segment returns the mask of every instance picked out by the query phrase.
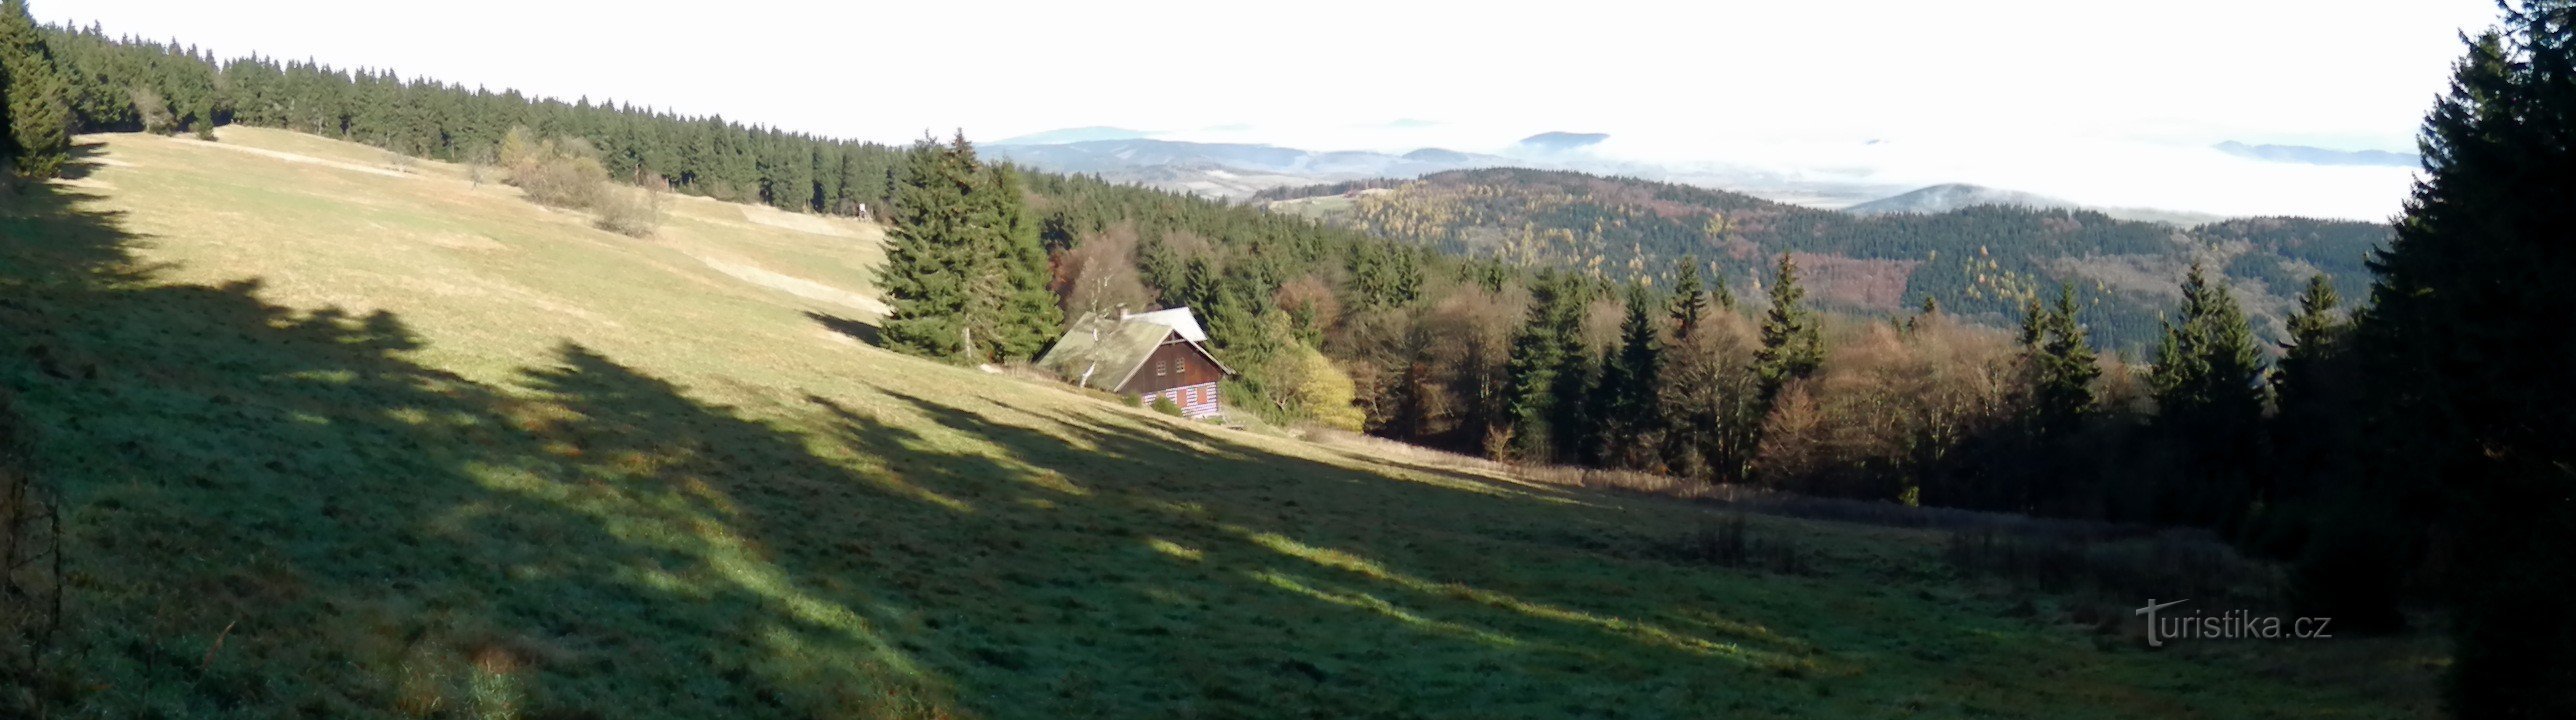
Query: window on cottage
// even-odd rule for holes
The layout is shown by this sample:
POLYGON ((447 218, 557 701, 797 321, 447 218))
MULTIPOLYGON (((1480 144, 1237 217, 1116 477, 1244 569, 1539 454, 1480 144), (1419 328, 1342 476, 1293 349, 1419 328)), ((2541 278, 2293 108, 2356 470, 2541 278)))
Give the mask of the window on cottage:
POLYGON ((1198 401, 1198 393, 1196 388, 1189 388, 1184 390, 1185 403, 1190 404, 1196 404, 1198 401))
POLYGON ((1154 363, 1154 372, 1157 377, 1166 375, 1166 362, 1162 360, 1156 360, 1154 363))

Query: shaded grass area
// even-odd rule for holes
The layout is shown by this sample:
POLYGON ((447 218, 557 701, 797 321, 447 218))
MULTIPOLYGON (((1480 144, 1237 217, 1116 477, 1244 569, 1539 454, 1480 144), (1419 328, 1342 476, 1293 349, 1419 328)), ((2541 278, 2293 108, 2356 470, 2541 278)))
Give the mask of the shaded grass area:
MULTIPOLYGON (((1297 443, 1205 429, 1018 382, 853 348, 831 358, 738 345, 774 337, 731 327, 815 329, 811 310, 681 293, 686 310, 646 311, 612 300, 578 305, 617 327, 435 332, 397 309, 468 300, 331 286, 326 275, 259 271, 358 259, 234 261, 172 247, 202 241, 169 206, 244 189, 221 187, 132 196, 151 174, 101 173, 119 189, 61 188, 0 201, 0 369, 67 513, 71 626, 39 677, 0 681, 0 709, 69 717, 2015 717, 2403 717, 2423 714, 2371 681, 2280 672, 2325 651, 2280 646, 2154 653, 2006 612, 2018 599, 1950 576, 1937 534, 1756 516, 1734 531, 1797 546, 1799 573, 1674 557, 1660 549, 1712 522, 1705 508, 1382 465, 1297 443), (697 344, 628 337, 662 325, 697 344), (309 301, 361 292, 371 310, 309 301)), ((602 245, 589 266, 638 272, 602 245)), ((309 240, 384 252, 369 236, 309 240)), ((359 195, 400 212, 422 212, 390 195, 359 195)), ((601 286, 667 281, 625 274, 601 286)))

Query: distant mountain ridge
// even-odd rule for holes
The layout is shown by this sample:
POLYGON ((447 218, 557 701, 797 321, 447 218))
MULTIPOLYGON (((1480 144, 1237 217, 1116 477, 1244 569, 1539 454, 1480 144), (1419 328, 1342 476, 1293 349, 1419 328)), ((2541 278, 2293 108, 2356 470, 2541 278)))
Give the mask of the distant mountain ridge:
POLYGON ((2306 146, 2269 144, 2252 145, 2228 140, 2213 146, 2217 150, 2235 156, 2264 161, 2300 164, 2338 166, 2381 166, 2414 168, 2421 166, 2421 157, 2413 153, 2403 153, 2378 150, 2343 151, 2306 146))
POLYGON ((1365 178, 1408 178, 1441 171, 1517 164, 1513 158, 1433 148, 1420 149, 1400 155, 1369 151, 1312 151, 1261 144, 1205 143, 1139 138, 1126 138, 1038 144, 997 143, 986 146, 987 155, 1050 172, 1096 175, 1109 180, 1224 197, 1241 197, 1266 188, 1365 178))
POLYGON ((1146 131, 1104 126, 1090 126, 1045 131, 1003 139, 984 144, 991 145, 1047 145, 1094 141, 1149 139, 1154 133, 1146 131))
POLYGON ((1514 148, 1519 150, 1554 153, 1571 151, 1596 145, 1608 139, 1609 134, 1601 133, 1545 132, 1530 136, 1519 141, 1514 148))
POLYGON ((1934 214, 1983 205, 2044 209, 2091 210, 2117 219, 2161 223, 2187 227, 2226 219, 2213 214, 2151 209, 2096 207, 2058 198, 2031 193, 1962 183, 1951 183, 1924 187, 1903 193, 1842 208, 1844 212, 1865 216, 1899 213, 1934 214))
POLYGON ((1675 262, 1688 255, 1707 264, 1701 271, 1752 297, 1779 253, 1796 255, 1817 303, 1863 313, 1906 313, 1928 297, 1957 314, 2008 327, 2025 301, 2070 282, 2085 296, 2084 320, 2105 347, 2139 351, 2152 344, 2185 268, 2197 260, 2222 273, 2267 340, 2281 338, 2291 299, 2312 274, 2327 274, 2348 297, 2366 291, 2365 256, 2392 235, 2383 224, 2301 218, 2250 218, 2190 226, 2121 219, 2089 208, 2036 206, 2050 197, 1972 186, 1937 186, 1889 198, 1874 213, 1824 210, 1691 185, 1561 171, 1493 168, 1434 173, 1415 180, 1366 180, 1262 192, 1264 207, 1448 252, 1513 264, 1563 267, 1614 278, 1633 277, 1668 282, 1675 262))
MULTIPOLYGON (((2019 191, 1954 184, 1909 189, 1863 178, 1834 179, 1752 166, 1710 162, 1657 162, 1602 153, 1596 149, 1612 137, 1606 133, 1555 131, 1536 133, 1490 153, 1427 146, 1405 151, 1318 151, 1258 143, 1199 142, 1171 139, 1161 132, 1111 127, 1083 127, 1035 133, 986 144, 988 155, 1043 171, 1092 175, 1113 181, 1238 201, 1268 190, 1380 178, 1407 179, 1453 170, 1514 167, 1651 179, 1733 191, 1814 208, 1843 208, 1858 214, 1941 212, 1981 204, 2044 208, 2078 208, 2072 201, 2019 191)), ((2160 209, 2090 207, 2113 217, 2188 226, 2220 219, 2218 215, 2160 209)), ((1433 123, 1417 121, 1403 125, 1424 127, 1433 123)))
POLYGON ((1938 213, 1980 205, 1994 205, 2046 209, 2072 209, 2080 206, 2070 201, 2036 194, 1961 183, 1929 186, 1894 196, 1866 202, 1843 208, 1845 212, 1863 216, 1896 213, 1938 213))

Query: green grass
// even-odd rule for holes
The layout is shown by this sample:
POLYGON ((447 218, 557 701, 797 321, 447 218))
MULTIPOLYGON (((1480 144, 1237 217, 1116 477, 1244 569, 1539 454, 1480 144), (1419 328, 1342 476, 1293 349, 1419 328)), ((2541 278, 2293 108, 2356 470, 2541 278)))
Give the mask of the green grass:
MULTIPOLYGON (((1025 381, 895 356, 861 344, 867 310, 779 277, 864 295, 877 230, 835 220, 826 233, 780 229, 735 206, 685 199, 657 239, 623 239, 428 161, 401 177, 147 136, 87 137, 80 179, 0 204, 0 386, 36 431, 35 470, 59 490, 68 525, 70 625, 39 676, 0 686, 0 710, 36 701, 66 717, 1886 717, 2424 717, 2427 642, 2411 639, 2205 645, 2157 652, 2023 607, 2016 590, 1953 576, 1935 532, 1763 517, 1752 530, 1806 554, 1811 573, 1779 574, 1679 561, 1668 551, 1714 520, 1703 506, 1534 486, 1341 448, 1203 426, 1025 381)), ((223 142, 365 165, 373 152, 302 135, 229 129, 223 142)))

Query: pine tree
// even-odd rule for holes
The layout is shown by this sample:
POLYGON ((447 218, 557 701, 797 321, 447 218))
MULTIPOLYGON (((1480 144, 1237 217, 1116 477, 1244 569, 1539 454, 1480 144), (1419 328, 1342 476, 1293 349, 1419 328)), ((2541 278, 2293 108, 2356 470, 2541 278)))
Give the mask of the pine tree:
POLYGON ((997 230, 996 245, 983 250, 990 277, 990 330, 986 333, 992 348, 983 355, 987 361, 1024 360, 1033 357, 1054 339, 1063 321, 1054 293, 1048 288, 1049 263, 1039 232, 1040 221, 1026 210, 1026 191, 1018 171, 1006 165, 989 168, 983 177, 982 216, 992 218, 997 230))
POLYGON ((23 0, 0 1, 0 88, 0 95, 5 95, 6 137, 0 139, 0 158, 13 162, 16 174, 23 178, 42 179, 54 177, 68 160, 71 115, 62 84, 48 49, 23 0))
POLYGON ((1711 308, 1710 295, 1698 269, 1699 263, 1695 256, 1686 256, 1676 263, 1674 290, 1668 313, 1676 338, 1687 340, 1697 332, 1711 308))
MULTIPOLYGON (((1602 441, 1599 456, 1612 464, 1629 469, 1652 470, 1659 460, 1664 417, 1659 395, 1662 389, 1662 347, 1656 302, 1647 286, 1630 285, 1620 347, 1605 365, 1598 406, 1602 408, 1602 441)), ((1667 303, 1667 310, 1679 306, 1667 303)))
POLYGON ((888 347, 919 355, 972 363, 1027 359, 1046 345, 1059 325, 1060 313, 1046 284, 1046 258, 1037 233, 1039 222, 1025 210, 1025 190, 1017 172, 1005 167, 985 167, 976 160, 972 146, 960 135, 944 146, 926 140, 917 145, 904 169, 880 282, 894 309, 882 333, 888 347))
POLYGON ((2309 389, 2301 386, 2302 381, 2321 371, 2320 365, 2336 352, 2341 339, 2343 324, 2338 314, 2340 299, 2329 279, 2323 275, 2315 275, 2297 299, 2298 309, 2287 322, 2290 337, 2283 347, 2284 352, 2273 374, 2273 384, 2277 402, 2284 416, 2292 414, 2292 407, 2307 405, 2311 399, 2309 389))
POLYGON ((2025 355, 2033 373, 2033 398, 2038 434, 2043 441, 2054 441, 2077 429, 2093 403, 2092 382, 2099 377, 2100 371, 2084 329, 2077 319, 2078 305, 2072 284, 2061 284, 2058 300, 2052 308, 2041 308, 2034 300, 2031 305, 2037 316, 2036 333, 2026 324, 2024 333, 2025 355))
POLYGON ((2032 443, 2027 472, 2005 473, 1985 501, 2018 511, 2038 511, 2067 496, 2084 460, 2070 444, 2095 403, 2092 386, 2100 371, 2084 327, 2078 320, 2079 307, 2072 284, 2062 284, 2055 304, 2044 305, 2035 297, 2026 301, 2020 336, 2030 402, 2023 429, 2025 439, 2032 443))
POLYGON ((1586 466, 1600 465, 1599 449, 1601 408, 1596 401, 1595 393, 1600 381, 1600 359, 1582 342, 1578 313, 1561 316, 1577 318, 1574 331, 1561 325, 1557 330, 1559 364, 1552 377, 1550 392, 1553 398, 1549 419, 1556 462, 1586 466))
POLYGON ((985 237, 996 233, 987 219, 979 217, 972 196, 981 178, 973 158, 962 145, 943 146, 924 139, 909 154, 898 189, 891 226, 887 232, 886 259, 879 273, 879 287, 888 299, 891 310, 882 329, 881 340, 891 349, 927 357, 965 361, 973 345, 970 309, 977 262, 974 250, 995 244, 985 237))
POLYGON ((1544 462, 1552 455, 1555 445, 1551 425, 1554 417, 1556 374, 1561 363, 1558 314, 1564 311, 1563 294, 1568 291, 1555 279, 1542 277, 1532 285, 1532 298, 1524 325, 1513 338, 1507 368, 1507 388, 1506 411, 1511 432, 1511 450, 1518 460, 1544 462))
MULTIPOLYGON (((2576 545, 2576 436, 2570 429, 2569 408, 2576 407, 2576 377, 2564 365, 2576 352, 2576 254, 2567 238, 2576 223, 2576 10, 2571 0, 2509 2, 2503 30, 2473 40, 2455 70, 2452 88, 2427 117, 2420 142, 2425 167, 2391 245, 2375 259, 2372 304, 2361 316, 2352 342, 2368 379, 2365 493, 2383 500, 2372 527, 2405 527, 2419 538, 2435 507, 2450 524, 2443 534, 2456 649, 2448 700, 2455 717, 2510 719, 2576 717, 2576 619, 2564 611, 2576 593, 2576 575, 2565 571, 2564 548, 2576 545)), ((2361 561, 2404 559, 2404 553, 2380 552, 2361 561)))
POLYGON ((2164 500, 2161 520, 2231 528, 2260 493, 2252 486, 2264 396, 2262 363, 2241 309, 2224 286, 2210 283, 2202 266, 2194 263, 2181 286, 2183 297, 2177 318, 2167 320, 2149 377, 2158 409, 2154 424, 2180 461, 2186 481, 2177 484, 2164 500))
POLYGON ((1756 362, 1766 406, 1785 383, 1808 376, 1823 362, 1823 351, 1820 331, 1812 311, 1803 306, 1804 290, 1797 282, 1797 268, 1791 256, 1784 253, 1779 258, 1774 281, 1770 289, 1770 306, 1761 325, 1762 348, 1757 352, 1756 362))

